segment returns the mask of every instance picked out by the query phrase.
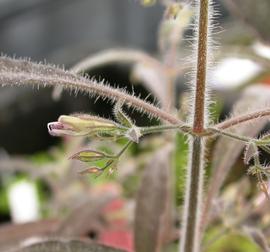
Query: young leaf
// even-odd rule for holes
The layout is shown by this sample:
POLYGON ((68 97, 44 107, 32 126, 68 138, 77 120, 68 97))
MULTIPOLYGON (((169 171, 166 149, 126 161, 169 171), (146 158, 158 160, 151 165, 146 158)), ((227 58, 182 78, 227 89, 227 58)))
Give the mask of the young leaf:
POLYGON ((166 239, 169 235, 171 226, 171 206, 172 202, 171 195, 171 186, 172 186, 170 166, 170 156, 172 153, 172 147, 167 145, 155 153, 145 170, 138 193, 136 202, 135 219, 135 251, 146 252, 159 252, 166 239))
POLYGON ((122 104, 121 102, 117 102, 114 107, 114 111, 113 109, 114 115, 115 117, 118 122, 122 125, 126 127, 131 128, 133 125, 133 123, 131 119, 123 112, 122 108, 122 104))

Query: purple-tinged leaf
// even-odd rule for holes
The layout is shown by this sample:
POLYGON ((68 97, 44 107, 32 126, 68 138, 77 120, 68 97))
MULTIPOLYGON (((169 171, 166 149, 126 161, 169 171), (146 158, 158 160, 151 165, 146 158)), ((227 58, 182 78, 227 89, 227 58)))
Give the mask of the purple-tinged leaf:
POLYGON ((56 239, 54 240, 49 240, 42 242, 37 243, 29 246, 23 247, 15 250, 9 251, 12 252, 125 252, 122 250, 116 249, 105 246, 92 243, 85 242, 77 240, 72 240, 56 239))
MULTIPOLYGON (((212 167, 212 175, 208 185, 204 208, 202 216, 202 229, 204 229, 208 223, 213 204, 215 200, 219 193, 220 189, 224 182, 227 176, 235 162, 242 152, 245 146, 245 143, 222 137, 219 138, 215 146, 215 149, 213 154, 212 167)), ((235 105, 232 112, 233 115, 238 115, 263 108, 269 103, 270 93, 270 88, 264 85, 258 84, 247 88, 240 99, 235 105)), ((230 129, 232 133, 241 135, 242 136, 256 137, 268 122, 268 118, 260 118, 259 120, 255 120, 252 124, 250 123, 244 123, 238 126, 236 126, 230 129)))
POLYGON ((167 145, 155 153, 155 154, 145 169, 145 170, 137 196, 135 216, 135 250, 141 252, 157 252, 161 251, 162 246, 168 238, 171 229, 171 208, 172 204, 171 193, 172 186, 170 166, 171 146, 167 145))

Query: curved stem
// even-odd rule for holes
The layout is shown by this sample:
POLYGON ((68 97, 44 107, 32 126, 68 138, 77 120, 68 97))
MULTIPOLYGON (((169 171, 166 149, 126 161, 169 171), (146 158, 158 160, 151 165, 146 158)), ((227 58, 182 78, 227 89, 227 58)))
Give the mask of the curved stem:
POLYGON ((61 86, 67 89, 77 92, 84 92, 90 95, 108 99, 112 101, 122 100, 126 105, 135 109, 141 112, 145 112, 150 116, 169 122, 171 124, 183 124, 183 122, 177 118, 163 110, 124 91, 116 88, 113 88, 98 82, 92 79, 87 79, 54 67, 40 64, 35 64, 28 61, 17 60, 4 57, 0 57, 0 85, 4 86, 8 85, 12 86, 16 85, 18 86, 22 85, 35 86, 61 86))
POLYGON ((88 71, 101 66, 114 63, 138 63, 136 62, 143 63, 149 63, 153 64, 162 70, 163 66, 156 58, 155 58, 142 51, 138 50, 130 49, 108 49, 89 56, 85 58, 78 63, 74 66, 72 67, 72 71, 74 71, 77 73, 84 72, 88 72, 88 71))
POLYGON ((253 112, 248 114, 237 116, 215 125, 214 127, 220 129, 227 129, 238 125, 242 123, 250 122, 254 120, 260 119, 264 117, 269 117, 270 115, 270 108, 266 108, 268 109, 264 109, 253 112))

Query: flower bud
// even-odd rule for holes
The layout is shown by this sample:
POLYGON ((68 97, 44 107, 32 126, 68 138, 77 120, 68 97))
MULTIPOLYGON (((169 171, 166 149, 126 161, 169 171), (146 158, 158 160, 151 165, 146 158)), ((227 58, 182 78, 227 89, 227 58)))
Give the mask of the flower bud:
POLYGON ((105 153, 92 150, 84 150, 77 153, 70 157, 70 159, 73 159, 78 160, 84 162, 90 162, 99 161, 107 158, 111 158, 111 156, 109 156, 106 154, 105 153))
POLYGON ((98 117, 86 115, 73 115, 69 116, 63 115, 59 117, 58 122, 52 122, 48 124, 48 130, 51 135, 56 136, 89 136, 98 135, 98 133, 107 133, 111 135, 111 136, 119 134, 121 130, 121 127, 115 123, 115 122, 98 117))
POLYGON ((103 171, 103 169, 96 167, 92 167, 88 168, 80 172, 80 174, 84 175, 85 174, 98 174, 98 175, 102 173, 103 171))

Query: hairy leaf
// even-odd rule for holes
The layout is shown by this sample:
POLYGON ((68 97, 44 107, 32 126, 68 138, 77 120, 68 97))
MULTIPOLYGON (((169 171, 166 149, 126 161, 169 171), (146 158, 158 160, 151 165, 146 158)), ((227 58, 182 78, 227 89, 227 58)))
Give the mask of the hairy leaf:
POLYGON ((121 102, 117 102, 114 107, 114 111, 113 109, 114 115, 115 117, 118 122, 122 125, 126 127, 131 128, 133 126, 133 122, 132 121, 124 112, 122 108, 122 106, 121 102))
POLYGON ((137 196, 137 202, 135 214, 135 245, 136 251, 143 252, 157 252, 161 251, 161 248, 169 234, 170 222, 170 213, 172 201, 171 200, 171 184, 170 158, 172 151, 171 146, 167 145, 156 152, 149 164, 145 170, 137 196))

